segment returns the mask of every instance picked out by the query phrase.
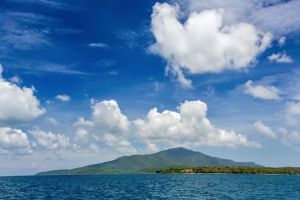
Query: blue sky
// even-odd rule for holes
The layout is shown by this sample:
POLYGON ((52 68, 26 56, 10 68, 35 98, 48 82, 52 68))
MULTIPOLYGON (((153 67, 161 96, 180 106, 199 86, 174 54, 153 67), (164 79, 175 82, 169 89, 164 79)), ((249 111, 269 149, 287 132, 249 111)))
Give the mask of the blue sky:
POLYGON ((258 1, 254 0, 244 1, 197 0, 143 1, 138 0, 122 1, 105 0, 101 1, 10 0, 0 2, 0 59, 2 75, 0 81, 0 163, 0 175, 31 174, 40 171, 61 168, 68 168, 105 161, 124 155, 151 153, 171 147, 182 146, 216 156, 242 161, 254 161, 262 165, 279 166, 299 166, 300 140, 299 124, 300 110, 300 87, 299 54, 300 34, 299 1, 270 0, 258 1))

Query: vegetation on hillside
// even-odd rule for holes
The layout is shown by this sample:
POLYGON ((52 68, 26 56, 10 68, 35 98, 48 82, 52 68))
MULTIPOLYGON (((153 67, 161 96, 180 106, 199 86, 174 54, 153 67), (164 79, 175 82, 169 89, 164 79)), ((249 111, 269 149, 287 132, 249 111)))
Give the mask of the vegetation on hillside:
POLYGON ((184 174, 195 173, 221 173, 240 174, 292 174, 290 175, 296 174, 300 174, 300 168, 292 167, 281 167, 277 168, 271 167, 256 167, 236 166, 228 166, 224 167, 221 166, 217 167, 207 167, 187 168, 171 168, 163 170, 158 170, 157 173, 165 174, 174 173, 184 174))

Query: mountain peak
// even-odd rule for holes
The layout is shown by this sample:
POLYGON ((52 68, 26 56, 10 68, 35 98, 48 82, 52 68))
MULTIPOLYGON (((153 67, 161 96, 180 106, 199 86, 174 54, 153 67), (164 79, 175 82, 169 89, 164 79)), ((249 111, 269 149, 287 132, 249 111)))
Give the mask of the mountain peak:
POLYGON ((167 150, 173 150, 186 151, 193 151, 188 149, 187 149, 183 147, 174 147, 176 148, 171 148, 167 150))
POLYGON ((172 148, 164 150, 162 151, 193 151, 188 149, 187 149, 183 147, 176 147, 172 148))
POLYGON ((180 153, 194 153, 196 152, 189 149, 187 149, 183 147, 177 147, 168 149, 158 152, 158 153, 163 152, 170 152, 175 153, 173 152, 180 153))

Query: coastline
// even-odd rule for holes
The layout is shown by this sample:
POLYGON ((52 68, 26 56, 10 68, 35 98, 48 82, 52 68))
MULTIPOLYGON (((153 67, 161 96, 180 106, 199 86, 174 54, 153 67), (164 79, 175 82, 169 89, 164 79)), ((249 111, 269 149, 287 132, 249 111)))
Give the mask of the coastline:
POLYGON ((271 167, 255 167, 233 166, 226 166, 224 167, 208 167, 186 168, 171 168, 157 171, 157 173, 162 174, 236 174, 255 175, 300 175, 300 168, 296 167, 277 167, 279 168, 271 167))

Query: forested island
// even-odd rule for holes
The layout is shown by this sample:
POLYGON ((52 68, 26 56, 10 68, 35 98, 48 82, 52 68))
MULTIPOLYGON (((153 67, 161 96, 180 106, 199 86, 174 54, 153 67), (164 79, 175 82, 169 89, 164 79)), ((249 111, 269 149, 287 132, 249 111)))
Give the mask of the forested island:
POLYGON ((264 167, 252 162, 236 162, 231 160, 214 157, 209 156, 200 152, 193 151, 181 147, 177 148, 169 149, 152 154, 125 156, 106 162, 72 169, 56 170, 38 173, 37 175, 86 175, 109 174, 117 174, 148 173, 158 173, 162 174, 175 173, 181 174, 198 173, 213 173, 236 174, 300 174, 300 168, 292 167, 283 167, 279 168, 271 167, 264 167))
POLYGON ((216 167, 206 167, 186 168, 171 168, 163 170, 158 170, 157 173, 164 174, 171 174, 175 173, 182 174, 205 173, 215 173, 234 174, 276 174, 295 175, 300 174, 300 168, 296 167, 277 167, 279 168, 271 167, 258 167, 250 166, 252 167, 242 166, 220 166, 216 167))
POLYGON ((132 173, 154 173, 159 170, 162 170, 172 168, 193 168, 207 166, 260 166, 253 162, 238 162, 231 160, 215 157, 209 156, 200 152, 196 152, 191 150, 180 147, 176 148, 170 149, 151 154, 140 155, 124 156, 111 161, 86 166, 72 169, 57 170, 41 172, 36 175, 86 175, 109 174, 132 173))

